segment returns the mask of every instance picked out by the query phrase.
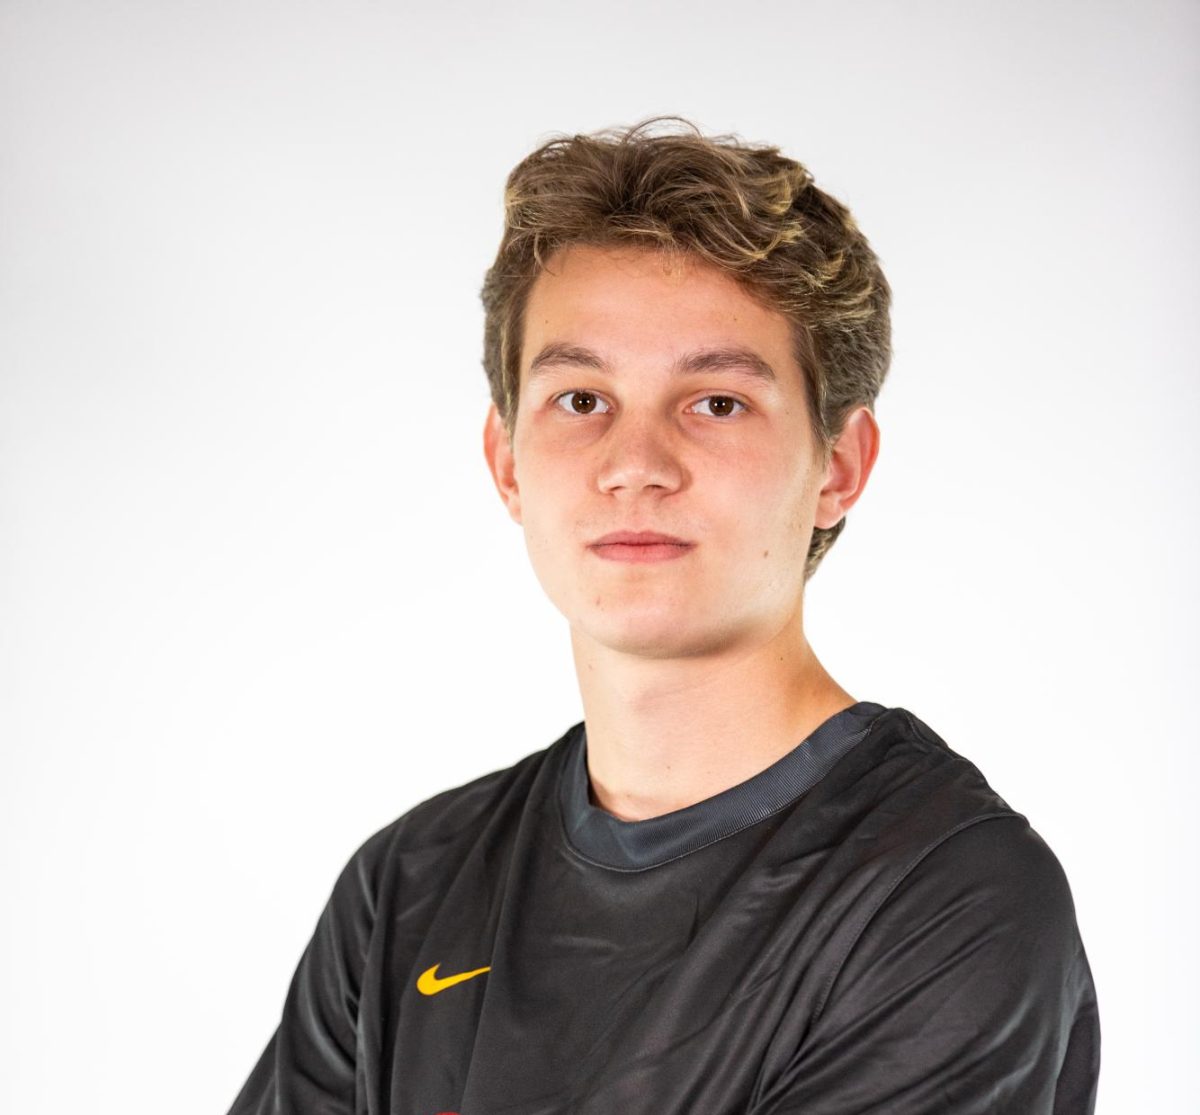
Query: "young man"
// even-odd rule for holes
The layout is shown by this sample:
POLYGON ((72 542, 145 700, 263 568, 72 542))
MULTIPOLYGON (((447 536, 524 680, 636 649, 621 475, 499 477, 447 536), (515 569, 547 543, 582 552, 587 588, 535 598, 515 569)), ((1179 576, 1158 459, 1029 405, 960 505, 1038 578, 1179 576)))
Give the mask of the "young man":
POLYGON ((1098 1005, 1067 881, 1052 851, 971 765, 907 710, 855 698, 826 672, 803 634, 803 590, 865 487, 880 445, 872 407, 889 365, 889 290, 876 258, 847 211, 780 152, 688 130, 657 133, 648 121, 629 130, 554 140, 527 157, 508 177, 504 241, 485 283, 485 363, 493 400, 483 433, 488 466, 545 591, 568 621, 585 716, 550 747, 421 804, 366 841, 343 871, 295 974, 280 1024, 231 1113, 690 1115, 1083 1115, 1094 1110, 1099 1061, 1098 1005))

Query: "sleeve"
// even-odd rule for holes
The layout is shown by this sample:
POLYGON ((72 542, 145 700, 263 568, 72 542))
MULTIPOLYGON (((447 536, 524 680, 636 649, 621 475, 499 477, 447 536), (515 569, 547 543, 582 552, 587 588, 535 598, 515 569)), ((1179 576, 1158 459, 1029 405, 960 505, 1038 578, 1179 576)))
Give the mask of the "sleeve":
POLYGON ((374 862, 382 831, 362 845, 342 870, 295 971, 285 1001, 280 1022, 230 1109, 229 1115, 353 1115, 355 1108, 358 1012, 366 954, 374 920, 375 901, 374 862))
POLYGON ((1100 1034, 1095 992, 1067 880, 1058 859, 1022 816, 1004 816, 976 822, 947 836, 909 868, 868 921, 827 986, 822 1005, 794 1057, 750 1111, 756 1115, 1093 1115, 1099 1068, 1100 1034))

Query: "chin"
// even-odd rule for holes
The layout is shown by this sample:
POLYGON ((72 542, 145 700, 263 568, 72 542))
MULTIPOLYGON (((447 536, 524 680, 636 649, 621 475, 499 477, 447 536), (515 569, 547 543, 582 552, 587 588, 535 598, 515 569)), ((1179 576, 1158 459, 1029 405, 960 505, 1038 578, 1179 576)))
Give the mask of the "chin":
POLYGON ((680 623, 677 615, 623 617, 611 613, 603 616, 589 616, 572 625, 589 640, 614 652, 650 659, 673 659, 704 656, 720 649, 728 643, 728 635, 709 626, 693 628, 680 623))

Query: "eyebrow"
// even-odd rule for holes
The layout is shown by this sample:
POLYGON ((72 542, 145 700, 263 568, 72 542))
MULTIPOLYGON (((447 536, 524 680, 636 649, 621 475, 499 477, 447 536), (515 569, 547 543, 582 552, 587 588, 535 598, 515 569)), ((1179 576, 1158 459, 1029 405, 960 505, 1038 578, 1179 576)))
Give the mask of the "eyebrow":
MULTIPOLYGON (((702 348, 677 358, 672 368, 672 374, 685 375, 719 371, 735 372, 771 383, 776 382, 776 373, 769 363, 750 349, 739 347, 702 348)), ((583 367, 606 374, 612 375, 612 368, 603 358, 588 348, 561 342, 552 342, 543 347, 531 362, 528 377, 530 381, 554 366, 568 366, 583 367)))

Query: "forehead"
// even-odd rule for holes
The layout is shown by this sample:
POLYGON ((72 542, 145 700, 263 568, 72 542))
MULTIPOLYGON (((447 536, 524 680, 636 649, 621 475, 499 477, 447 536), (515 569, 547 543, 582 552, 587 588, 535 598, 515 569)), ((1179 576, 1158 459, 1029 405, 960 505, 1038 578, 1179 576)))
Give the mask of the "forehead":
POLYGON ((572 245, 551 255, 532 287, 526 306, 522 351, 522 369, 546 343, 577 344, 605 350, 616 361, 624 354, 658 352, 668 359, 697 344, 748 345, 773 364, 791 354, 792 326, 787 316, 765 305, 726 272, 694 256, 667 256, 653 249, 621 246, 572 245))

